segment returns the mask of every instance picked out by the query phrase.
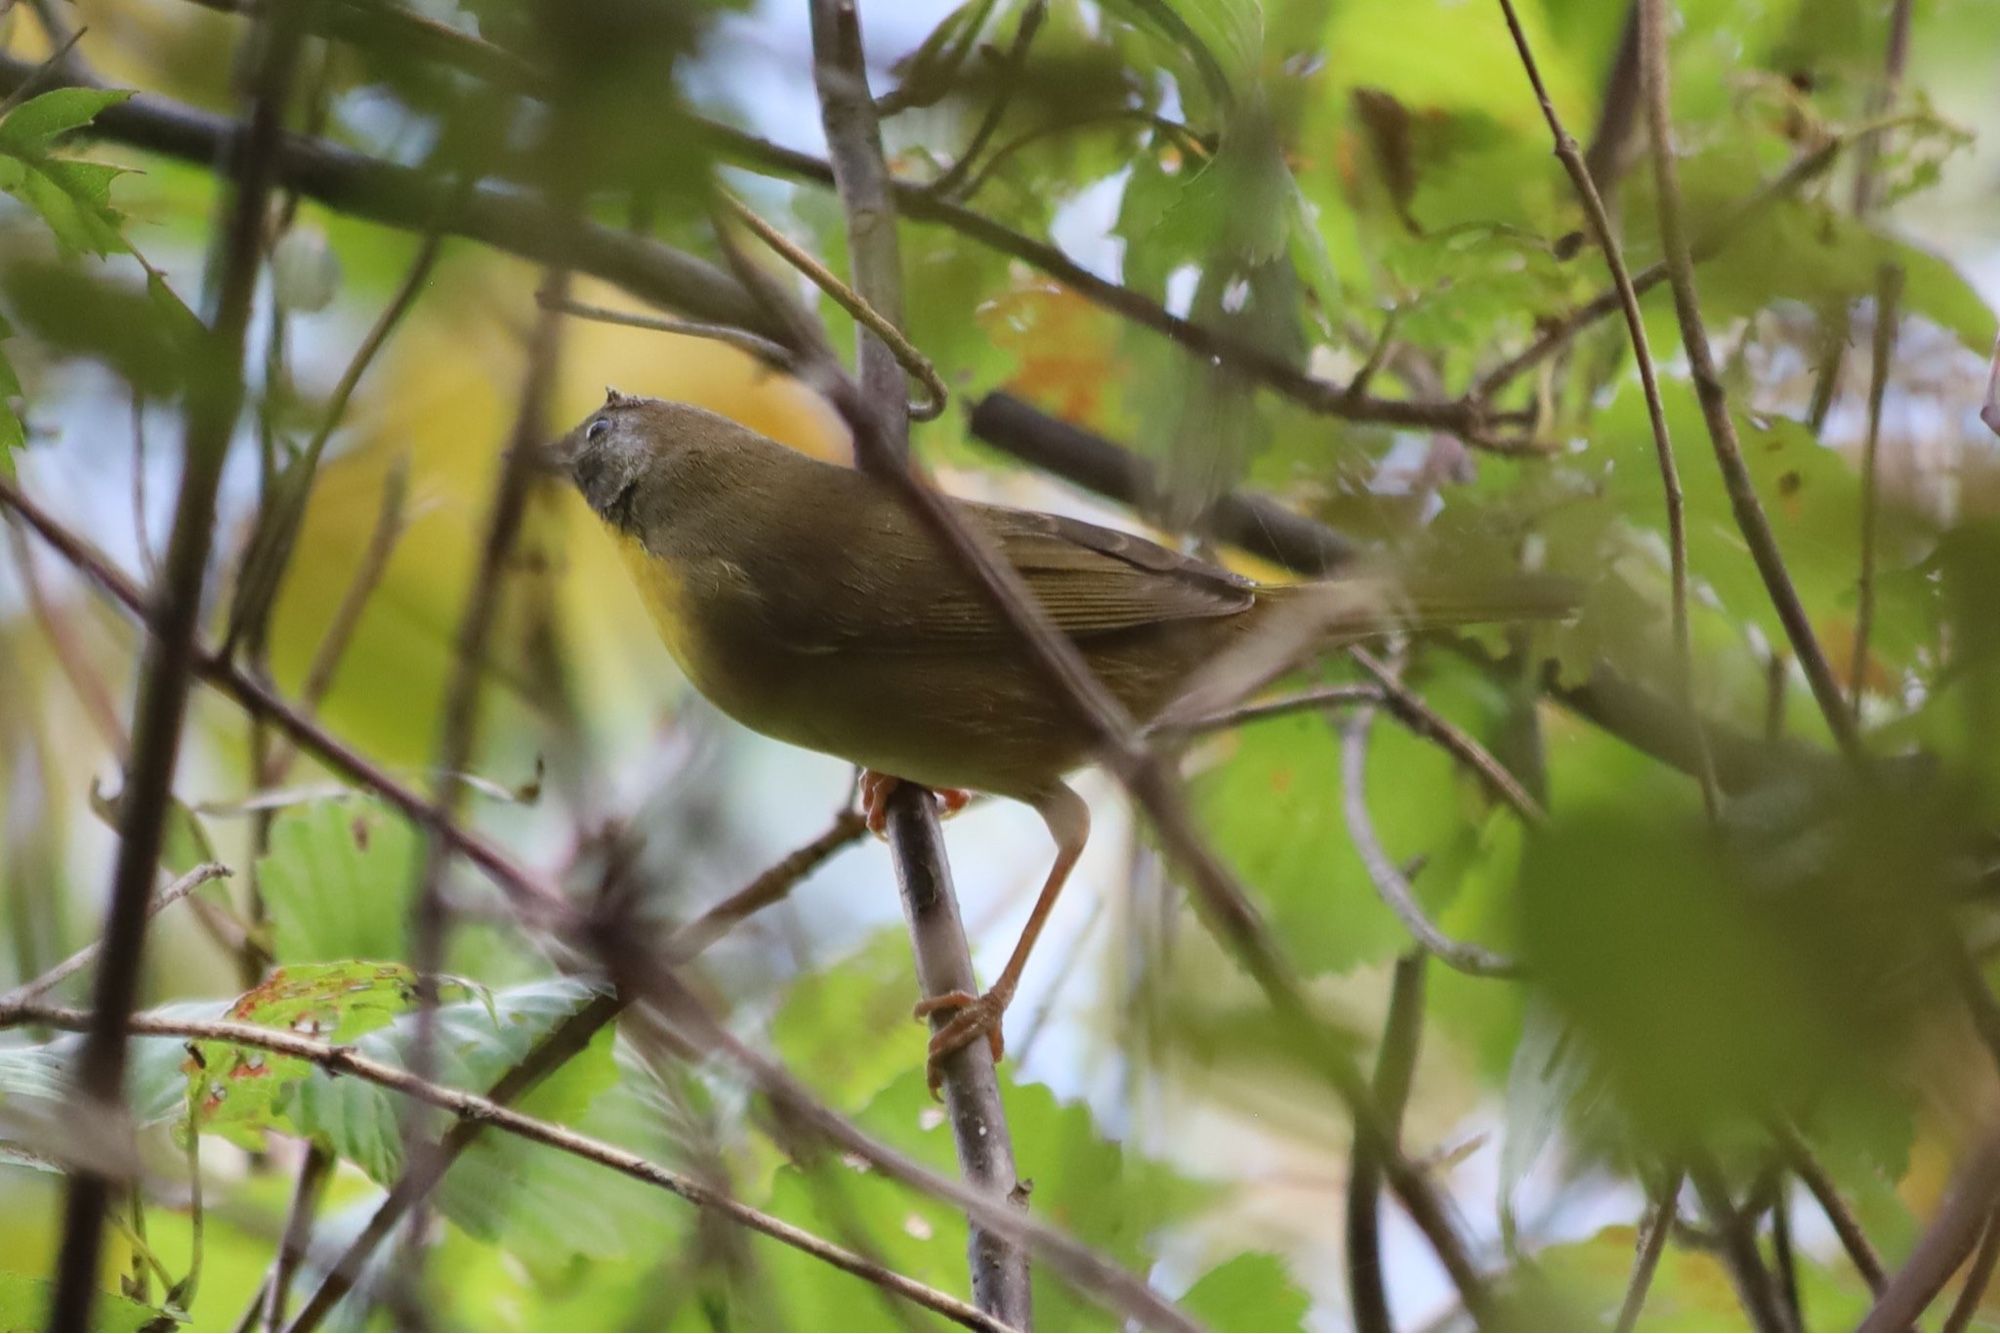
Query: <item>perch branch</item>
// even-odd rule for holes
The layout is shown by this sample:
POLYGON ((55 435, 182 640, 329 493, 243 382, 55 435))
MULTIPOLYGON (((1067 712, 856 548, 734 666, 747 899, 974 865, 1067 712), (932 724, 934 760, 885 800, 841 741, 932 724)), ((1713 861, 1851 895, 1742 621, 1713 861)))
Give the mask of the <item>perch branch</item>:
MULTIPOLYGON (((852 0, 812 0, 813 73, 846 226, 858 307, 878 316, 862 320, 858 361, 860 392, 878 416, 880 441, 892 458, 874 460, 880 467, 895 469, 908 458, 909 411, 903 358, 889 340, 903 319, 903 283, 896 216, 874 103, 869 90, 859 20, 852 0)), ((890 840, 923 995, 977 992, 977 984, 932 799, 924 790, 906 784, 890 796, 890 840)), ((984 1042, 973 1042, 943 1064, 943 1091, 959 1164, 969 1186, 1003 1202, 1013 1196, 1018 1182, 1010 1134, 993 1055, 984 1042)), ((998 1320, 1024 1328, 1031 1323, 1032 1288, 1026 1248, 969 1220, 968 1260, 975 1303, 998 1320)), ((752 226, 769 245, 784 240, 755 218, 752 226)), ((856 440, 857 460, 871 462, 860 439, 856 440)), ((943 1014, 933 1017, 934 1028, 948 1020, 943 1014)), ((750 211, 737 206, 739 221, 750 211)))

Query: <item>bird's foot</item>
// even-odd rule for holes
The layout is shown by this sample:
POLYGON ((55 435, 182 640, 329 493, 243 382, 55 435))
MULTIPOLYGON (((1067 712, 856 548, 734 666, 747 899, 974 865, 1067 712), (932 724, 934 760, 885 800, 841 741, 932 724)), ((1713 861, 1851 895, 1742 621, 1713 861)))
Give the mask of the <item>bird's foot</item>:
POLYGON ((933 1034, 927 1055, 926 1072, 928 1087, 933 1097, 938 1097, 942 1080, 942 1061, 984 1035, 996 1063, 1002 1059, 1005 1050, 1001 1019, 1012 996, 997 987, 981 996, 958 990, 922 999, 914 1008, 915 1017, 921 1021, 940 1011, 956 1010, 948 1022, 933 1034))
MULTIPOLYGON (((887 805, 890 794, 905 780, 873 770, 863 770, 860 782, 860 801, 868 829, 878 837, 886 837, 887 805)), ((966 790, 947 788, 931 790, 943 817, 948 819, 964 808, 970 801, 972 794, 966 790)))

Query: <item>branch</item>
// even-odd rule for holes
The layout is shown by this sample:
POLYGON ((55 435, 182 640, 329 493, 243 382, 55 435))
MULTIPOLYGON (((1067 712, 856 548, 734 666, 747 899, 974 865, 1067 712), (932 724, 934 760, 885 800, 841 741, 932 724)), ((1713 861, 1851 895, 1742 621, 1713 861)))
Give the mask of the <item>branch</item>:
MULTIPOLYGON (((1156 514, 1154 469, 1136 453, 1077 426, 1049 417, 1012 395, 993 392, 974 404, 968 424, 972 434, 1006 453, 1145 514, 1156 514)), ((1337 530, 1293 511, 1268 496, 1237 490, 1216 500, 1193 528, 1309 577, 1322 577, 1359 554, 1359 546, 1337 530)), ((1659 760, 1694 775, 1700 759, 1689 747, 1687 719, 1679 707, 1598 663, 1585 684, 1569 684, 1551 673, 1543 689, 1558 704, 1659 760)), ((1782 772, 1829 765, 1831 758, 1802 744, 1775 745, 1708 720, 1702 725, 1724 790, 1755 786, 1782 772)), ((1505 669, 1464 640, 1451 642, 1490 674, 1505 669)))
POLYGON ((1675 1219, 1683 1175, 1677 1168, 1669 1172, 1662 1188, 1653 1200, 1640 1229, 1634 1264, 1614 1327, 1621 1334, 1633 1330, 1642 1311, 1675 1219))
POLYGON ((2000 1193, 2000 1132, 1989 1131, 1956 1171, 1939 1210, 1900 1269, 1893 1274, 1858 1328, 1865 1331, 1910 1330, 1973 1248, 1994 1209, 1994 1200, 2000 1193))
POLYGON ((1433 741, 1479 777, 1491 796, 1512 808, 1529 825, 1539 825, 1547 819, 1544 808, 1504 764, 1473 737, 1441 715, 1385 665, 1366 650, 1357 646, 1349 648, 1349 654, 1374 681, 1384 703, 1402 724, 1417 735, 1433 741))
MULTIPOLYGON (((903 323, 903 285, 896 219, 874 102, 869 91, 859 21, 852 0, 813 0, 811 7, 815 81, 840 198, 846 214, 849 251, 858 303, 881 318, 863 322, 858 357, 860 393, 876 415, 882 452, 877 468, 895 472, 908 455, 909 412, 904 369, 897 351, 882 335, 903 323)), ((975 994, 977 985, 931 796, 906 783, 890 797, 890 840, 922 991, 926 998, 958 991, 975 994)), ((1009 1200, 1018 1186, 1013 1150, 993 1055, 984 1042, 973 1042, 945 1062, 942 1074, 946 1106, 960 1167, 969 1185, 997 1200, 1009 1200)), ((968 1259, 975 1302, 1000 1320, 1024 1328, 1031 1324, 1032 1288, 1026 1248, 969 1220, 968 1259)), ((857 430, 856 456, 866 466, 870 458, 857 430)))
POLYGON ((1642 58, 1663 250, 1691 375, 1738 526, 1828 726, 1845 757, 1858 762, 1865 757, 1845 699, 1793 583, 1742 456, 1734 422, 1702 320, 1684 225, 1669 106, 1666 0, 1643 0, 1642 58))
MULTIPOLYGON (((655 1187, 881 1287, 970 1328, 988 1330, 1006 1328, 963 1301, 875 1263, 772 1216, 712 1190, 700 1182, 613 1145, 508 1108, 492 1098, 445 1087, 369 1057, 350 1046, 324 1043, 286 1031, 233 1021, 194 1021, 137 1012, 123 1017, 123 1028, 132 1035, 228 1043, 307 1061, 334 1076, 353 1076, 442 1110, 478 1128, 487 1126, 600 1165, 655 1187)), ((93 1017, 88 1011, 35 1005, 0 1007, 0 1027, 35 1024, 66 1031, 89 1031, 93 1017)))
MULTIPOLYGON (((0 994, 0 1008, 27 1002, 47 992, 89 965, 101 951, 104 941, 98 940, 85 945, 67 958, 34 978, 0 994)), ((150 918, 208 882, 232 875, 230 867, 211 862, 196 866, 172 882, 147 904, 146 915, 150 918)))
POLYGON ((1867 404, 1867 424, 1861 466, 1861 545, 1854 641, 1850 670, 1849 695, 1855 720, 1859 724, 1874 614, 1877 529, 1879 440, 1884 399, 1891 372, 1900 316, 1899 303, 1904 277, 1901 266, 1886 262, 1878 268, 1871 353, 1871 376, 1867 404))
MULTIPOLYGON (((1554 141, 1556 155, 1569 176, 1610 274, 1623 313, 1641 382, 1662 485, 1670 560, 1670 625, 1675 654, 1677 692, 1691 722, 1705 809, 1713 821, 1719 805, 1713 768, 1695 707, 1693 650, 1688 617, 1688 561, 1684 496, 1639 300, 1615 230, 1584 158, 1554 108, 1512 0, 1499 0, 1505 20, 1554 141)), ((1627 48, 1637 44, 1638 7, 1628 13, 1626 35, 1621 44, 1621 61, 1627 48)))
MULTIPOLYGON (((1887 112, 1897 99, 1907 62, 1914 5, 1912 0, 1895 0, 1886 41, 1881 79, 1871 91, 1869 100, 1871 114, 1879 116, 1887 112)), ((1880 158, 1879 147, 1872 142, 1864 147, 1861 161, 1857 166, 1854 184, 1854 213, 1863 219, 1873 210, 1880 158)))
MULTIPOLYGON (((1393 1330, 1381 1254, 1379 1208, 1382 1168, 1374 1156, 1357 1146, 1350 1163, 1346 1207, 1346 1251, 1351 1320, 1356 1330, 1393 1330)), ((1410 1092, 1422 1031, 1426 955, 1420 950, 1400 957, 1395 964, 1389 1005, 1373 1081, 1374 1092, 1391 1127, 1399 1130, 1410 1092)))
POLYGON ((1788 1169, 1804 1183, 1817 1202, 1857 1270, 1877 1298, 1882 1294, 1887 1277, 1880 1258, 1857 1219, 1841 1197, 1837 1186, 1796 1130, 1787 1122, 1780 1120, 1773 1123, 1774 1134, 1788 1169))
MULTIPOLYGON (((122 1096, 127 1049, 124 1021, 136 1004, 151 888, 162 848, 193 662, 222 465, 243 396, 240 366, 261 255, 264 211, 273 186, 275 150, 286 89, 300 44, 298 25, 281 20, 259 30, 248 133, 232 146, 233 197, 226 211, 227 230, 216 253, 214 309, 194 354, 198 361, 187 398, 181 483, 158 596, 156 630, 141 664, 131 753, 118 820, 120 836, 93 999, 93 1016, 78 1060, 79 1115, 123 1136, 128 1133, 122 1096)), ((100 1171, 82 1170, 70 1178, 50 1319, 54 1328, 90 1328, 98 1287, 103 1219, 112 1183, 100 1171)))
POLYGON ((832 1148, 859 1156, 884 1175, 964 1212, 979 1226, 1003 1238, 1026 1245, 1051 1268, 1097 1300, 1129 1317, 1139 1328, 1189 1330, 1199 1327, 1182 1311, 1137 1276, 1048 1223, 1002 1199, 936 1171, 873 1136, 814 1097, 804 1085, 775 1062, 754 1051, 721 1024, 673 976, 656 969, 648 958, 615 953, 622 942, 611 942, 613 976, 632 979, 632 994, 645 1002, 633 1012, 632 1038, 642 1049, 670 1043, 675 1056, 689 1048, 734 1063, 792 1125, 810 1132, 832 1148), (649 1021, 664 1031, 649 1031, 649 1021))
POLYGON ((1306 712, 1323 712, 1365 704, 1381 704, 1386 697, 1377 685, 1346 684, 1313 688, 1287 695, 1246 704, 1230 710, 1195 720, 1180 730, 1191 736, 1234 729, 1249 723, 1306 712))
POLYGON ((1979 1246, 1968 1269, 1962 1289, 1941 1327, 1945 1332, 1966 1331, 1982 1303, 1993 1274, 1996 1262, 2000 1260, 2000 1208, 1989 1217, 1981 1236, 1979 1246))
POLYGON ((1730 1197, 1727 1184, 1714 1160, 1696 1154, 1686 1171, 1717 1234, 1721 1253, 1744 1310, 1756 1329, 1769 1331, 1786 1329, 1787 1323, 1757 1247, 1753 1224, 1730 1197))
MULTIPOLYGON (((964 1211, 988 1229, 1026 1243, 1067 1276, 1147 1327, 1193 1329, 1187 1317, 1143 1282, 1059 1230, 923 1167, 815 1101, 796 1080, 728 1035, 661 970, 661 955, 683 960, 737 919, 734 909, 771 898, 769 883, 750 887, 689 924, 687 948, 675 937, 660 951, 616 925, 585 920, 553 886, 518 865, 484 839, 436 811, 429 803, 269 690, 203 649, 196 659, 200 674, 242 707, 265 718, 334 771, 379 796, 415 823, 433 825, 492 880, 513 905, 519 925, 556 934, 562 940, 613 962, 645 943, 642 957, 625 967, 647 990, 645 1015, 663 1004, 701 1024, 705 1043, 742 1067, 757 1084, 822 1135, 896 1179, 964 1211)), ((0 503, 16 511, 49 544, 146 625, 151 626, 151 609, 111 563, 0 477, 0 503)), ((844 834, 826 843, 829 853, 852 838, 844 834)))
POLYGON ((1350 838, 1381 900, 1415 938, 1420 946, 1449 967, 1472 976, 1491 977, 1519 976, 1519 962, 1472 943, 1457 940, 1447 935, 1430 920, 1416 899, 1413 884, 1381 845, 1367 805, 1366 775, 1368 743, 1375 713, 1374 705, 1358 707, 1341 725, 1341 805, 1350 838))

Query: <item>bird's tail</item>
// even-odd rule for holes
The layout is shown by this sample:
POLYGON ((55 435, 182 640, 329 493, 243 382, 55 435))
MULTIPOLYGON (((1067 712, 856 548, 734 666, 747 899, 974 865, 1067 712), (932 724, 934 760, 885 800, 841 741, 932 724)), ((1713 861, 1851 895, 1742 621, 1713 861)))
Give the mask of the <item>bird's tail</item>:
POLYGON ((1234 706, 1315 653, 1387 634, 1443 629, 1466 624, 1561 620, 1575 615, 1583 592, 1575 581, 1549 575, 1434 575, 1356 574, 1329 580, 1261 589, 1257 614, 1246 619, 1245 632, 1195 674, 1179 697, 1156 719, 1155 728, 1176 729, 1234 706))

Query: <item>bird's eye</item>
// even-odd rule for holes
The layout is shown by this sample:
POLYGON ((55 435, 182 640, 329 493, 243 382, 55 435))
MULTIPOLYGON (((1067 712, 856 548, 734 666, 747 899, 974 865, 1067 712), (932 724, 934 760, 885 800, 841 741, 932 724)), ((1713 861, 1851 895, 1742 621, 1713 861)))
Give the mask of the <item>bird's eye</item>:
POLYGON ((610 428, 611 424, 608 418, 600 417, 593 420, 586 429, 586 440, 593 442, 599 440, 610 428))

